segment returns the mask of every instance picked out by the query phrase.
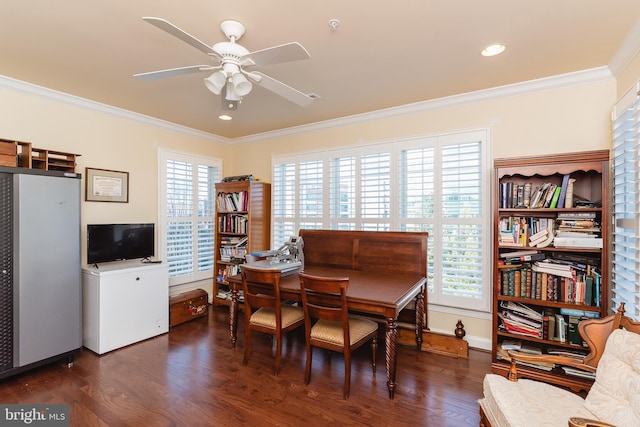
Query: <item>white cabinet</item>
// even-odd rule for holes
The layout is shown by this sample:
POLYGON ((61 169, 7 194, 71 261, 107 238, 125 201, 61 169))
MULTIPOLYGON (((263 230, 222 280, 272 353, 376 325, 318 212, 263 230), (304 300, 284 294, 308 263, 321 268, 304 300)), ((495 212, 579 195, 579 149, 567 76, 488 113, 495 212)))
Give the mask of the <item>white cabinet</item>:
POLYGON ((146 264, 136 262, 120 262, 100 265, 99 268, 89 267, 83 269, 83 345, 96 353, 101 354, 149 338, 168 332, 169 302, 168 263, 146 264))

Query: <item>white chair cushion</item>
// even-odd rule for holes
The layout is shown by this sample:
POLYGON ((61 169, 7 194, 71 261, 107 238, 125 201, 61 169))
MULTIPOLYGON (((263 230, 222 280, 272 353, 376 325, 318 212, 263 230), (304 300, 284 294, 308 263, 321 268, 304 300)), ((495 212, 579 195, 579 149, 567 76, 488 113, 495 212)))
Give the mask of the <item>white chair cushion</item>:
POLYGON ((612 332, 606 343, 604 353, 598 364, 595 382, 585 400, 585 406, 601 420, 619 427, 629 426, 640 427, 640 335, 622 329, 612 332))
MULTIPOLYGON (((250 319, 250 323, 268 328, 275 329, 276 327, 275 310, 271 308, 260 308, 253 313, 250 319)), ((295 307, 287 305, 281 305, 282 327, 285 328, 298 321, 304 319, 304 311, 299 307, 295 307)))
MULTIPOLYGON (((343 346, 344 340, 342 325, 341 321, 329 321, 320 319, 316 322, 312 328, 310 334, 312 339, 325 342, 336 345, 343 346)), ((370 320, 357 317, 349 317, 349 324, 350 343, 353 344, 372 332, 377 330, 378 326, 376 322, 370 320)))
POLYGON ((493 427, 563 427, 568 425, 568 419, 571 417, 596 418, 585 406, 583 398, 564 389, 546 383, 524 379, 520 379, 516 382, 509 381, 504 377, 493 374, 489 374, 484 377, 483 386, 484 399, 479 400, 493 427))

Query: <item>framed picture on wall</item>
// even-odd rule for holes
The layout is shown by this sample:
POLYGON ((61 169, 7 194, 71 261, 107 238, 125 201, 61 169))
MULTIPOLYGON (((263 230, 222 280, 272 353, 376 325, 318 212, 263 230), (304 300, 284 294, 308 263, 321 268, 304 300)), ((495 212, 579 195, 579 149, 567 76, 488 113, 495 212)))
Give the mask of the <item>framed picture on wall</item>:
POLYGON ((111 170, 91 168, 87 167, 85 175, 86 184, 85 193, 85 201, 108 202, 115 202, 128 203, 128 180, 129 172, 124 172, 111 170))

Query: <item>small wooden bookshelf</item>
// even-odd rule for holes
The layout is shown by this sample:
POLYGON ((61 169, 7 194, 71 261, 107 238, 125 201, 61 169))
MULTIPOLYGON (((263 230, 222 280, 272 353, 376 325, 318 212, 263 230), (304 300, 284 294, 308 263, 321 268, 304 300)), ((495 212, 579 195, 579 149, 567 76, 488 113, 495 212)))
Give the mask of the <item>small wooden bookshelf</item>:
POLYGON ((213 304, 230 305, 230 289, 227 282, 227 277, 239 273, 238 265, 245 262, 245 255, 253 252, 267 250, 270 246, 271 186, 267 183, 256 181, 248 180, 244 181, 222 182, 216 184, 215 243, 213 289, 213 304))

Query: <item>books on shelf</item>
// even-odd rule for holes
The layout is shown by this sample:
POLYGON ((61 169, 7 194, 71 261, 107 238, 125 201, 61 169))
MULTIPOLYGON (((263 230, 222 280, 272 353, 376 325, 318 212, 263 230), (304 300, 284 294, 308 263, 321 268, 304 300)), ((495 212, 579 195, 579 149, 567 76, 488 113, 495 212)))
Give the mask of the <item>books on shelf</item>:
POLYGON ((503 264, 499 266, 499 283, 501 295, 544 301, 559 302, 592 306, 599 301, 599 274, 594 266, 553 259, 545 259, 541 261, 503 264))
POLYGON ((561 308, 560 310, 560 314, 568 316, 574 316, 588 318, 600 318, 600 313, 598 312, 584 310, 567 308, 561 308))
POLYGON ((501 344, 501 348, 505 350, 520 350, 522 346, 522 342, 519 340, 504 339, 501 344))
POLYGON ((562 212, 557 214, 557 219, 562 220, 564 219, 569 220, 592 219, 596 219, 596 212, 562 212))
POLYGON ((555 222, 553 218, 548 218, 517 216, 509 216, 507 217, 501 217, 498 224, 499 229, 498 240, 500 245, 531 247, 545 247, 549 245, 554 238, 555 222))
POLYGON ((504 209, 511 208, 527 209, 546 208, 556 208, 560 209, 564 208, 585 207, 595 207, 596 203, 574 195, 574 188, 575 178, 571 178, 570 174, 563 175, 560 184, 552 182, 545 182, 534 186, 531 182, 520 183, 512 181, 504 182, 500 183, 499 207, 504 209))
POLYGON ((572 367, 564 366, 560 366, 567 375, 575 376, 583 378, 595 380, 596 373, 594 372, 587 371, 578 369, 572 367))
POLYGON ((246 211, 248 206, 248 192, 244 191, 238 192, 232 192, 228 193, 222 192, 218 193, 217 197, 218 211, 222 212, 229 211, 246 211))
MULTIPOLYGON (((516 364, 518 365, 536 368, 537 369, 541 369, 546 371, 550 371, 555 368, 555 364, 546 362, 527 362, 520 360, 516 360, 516 364)), ((511 363, 511 357, 508 353, 508 350, 498 347, 496 353, 498 360, 505 361, 511 363)))
POLYGON ((518 335, 522 335, 537 338, 542 338, 542 329, 543 321, 542 314, 525 305, 515 302, 502 301, 500 305, 500 312, 497 314, 500 321, 500 328, 506 332, 518 335))

